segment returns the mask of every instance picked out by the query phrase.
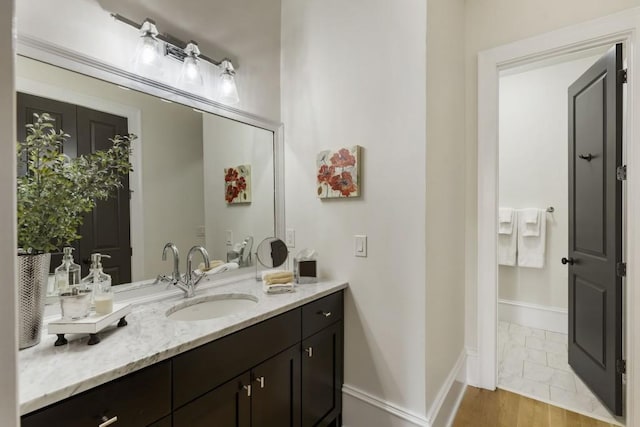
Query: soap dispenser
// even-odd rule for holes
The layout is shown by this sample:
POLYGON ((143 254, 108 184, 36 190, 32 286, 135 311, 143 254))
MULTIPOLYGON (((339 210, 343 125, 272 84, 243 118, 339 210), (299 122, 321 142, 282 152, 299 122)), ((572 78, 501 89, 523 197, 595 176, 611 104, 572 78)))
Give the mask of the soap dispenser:
POLYGON ((88 288, 92 290, 93 296, 93 301, 96 314, 101 315, 110 314, 113 310, 113 293, 111 287, 111 277, 105 273, 104 274, 101 259, 104 258, 111 258, 110 256, 97 253, 91 254, 91 265, 90 272, 82 281, 88 288))
POLYGON ((72 247, 63 247, 63 255, 62 264, 54 270, 55 284, 55 290, 58 295, 69 291, 69 289, 80 284, 81 270, 80 265, 74 263, 72 252, 75 249, 72 247))

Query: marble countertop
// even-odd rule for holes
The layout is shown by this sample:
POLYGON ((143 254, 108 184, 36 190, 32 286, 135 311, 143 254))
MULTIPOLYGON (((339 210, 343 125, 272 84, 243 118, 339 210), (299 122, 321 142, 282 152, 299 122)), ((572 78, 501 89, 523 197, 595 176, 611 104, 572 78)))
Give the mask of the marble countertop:
POLYGON ((88 336, 68 335, 69 345, 54 347, 56 336, 47 334, 46 323, 57 317, 45 319, 41 344, 19 352, 19 390, 20 412, 23 415, 176 355, 252 325, 347 287, 347 281, 326 281, 315 284, 296 285, 295 292, 279 294, 265 294, 260 283, 251 278, 232 283, 205 286, 196 291, 196 297, 219 294, 240 293, 252 295, 258 299, 258 303, 248 310, 216 319, 193 321, 179 321, 168 319, 165 314, 169 309, 185 300, 181 292, 169 291, 163 300, 152 296, 149 303, 140 298, 131 300, 134 305, 132 313, 127 316, 128 326, 121 328, 110 326, 99 334, 102 342, 93 346, 87 346, 88 336))

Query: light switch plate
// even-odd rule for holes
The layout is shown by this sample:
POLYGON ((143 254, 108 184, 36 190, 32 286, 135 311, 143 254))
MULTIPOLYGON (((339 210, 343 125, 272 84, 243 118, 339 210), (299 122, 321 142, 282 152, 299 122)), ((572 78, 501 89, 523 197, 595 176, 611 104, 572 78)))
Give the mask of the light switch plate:
POLYGON ((367 235, 355 235, 354 238, 354 255, 357 257, 367 257, 367 235))
POLYGON ((285 242, 287 246, 291 248, 295 247, 295 230, 290 228, 286 230, 286 237, 285 235, 286 242, 285 242))
POLYGON ((233 244, 233 231, 231 230, 226 230, 226 242, 225 242, 227 246, 232 246, 233 244))

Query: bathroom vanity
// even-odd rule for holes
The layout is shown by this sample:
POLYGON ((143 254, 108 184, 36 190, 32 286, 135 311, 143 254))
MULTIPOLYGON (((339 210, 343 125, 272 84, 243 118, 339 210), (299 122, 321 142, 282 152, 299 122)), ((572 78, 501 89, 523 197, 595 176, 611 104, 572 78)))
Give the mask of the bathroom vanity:
POLYGON ((242 294, 257 298, 255 307, 219 318, 197 321, 178 321, 167 318, 166 313, 185 299, 178 295, 136 306, 128 318, 130 326, 106 332, 98 346, 86 346, 86 338, 76 339, 63 348, 53 346, 54 337, 45 337, 38 346, 20 352, 20 396, 23 427, 62 425, 67 427, 84 426, 163 426, 188 427, 218 425, 223 426, 341 426, 341 390, 343 377, 343 282, 325 282, 297 287, 296 292, 267 296, 253 279, 200 290, 196 298, 242 294))

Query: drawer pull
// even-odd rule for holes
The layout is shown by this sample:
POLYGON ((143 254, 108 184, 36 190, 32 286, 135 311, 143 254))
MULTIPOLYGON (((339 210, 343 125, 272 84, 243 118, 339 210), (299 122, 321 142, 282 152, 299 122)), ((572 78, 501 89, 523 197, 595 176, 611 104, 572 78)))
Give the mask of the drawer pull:
POLYGON ((257 377, 256 380, 260 385, 260 388, 264 388, 265 386, 265 380, 264 376, 260 376, 262 377, 257 377))
POLYGON ((305 349, 305 351, 307 354, 309 358, 313 357, 313 348, 311 347, 309 347, 305 349))
POLYGON ((252 387, 251 385, 245 385, 244 384, 243 389, 247 391, 247 397, 251 397, 251 393, 252 387))
POLYGON ((101 419, 102 423, 97 426, 100 427, 106 427, 111 425, 117 422, 119 417, 115 416, 111 418, 107 418, 106 416, 103 416, 101 419))
POLYGON ((317 313, 320 314, 327 318, 331 316, 333 314, 329 311, 330 312, 321 311, 317 313))

